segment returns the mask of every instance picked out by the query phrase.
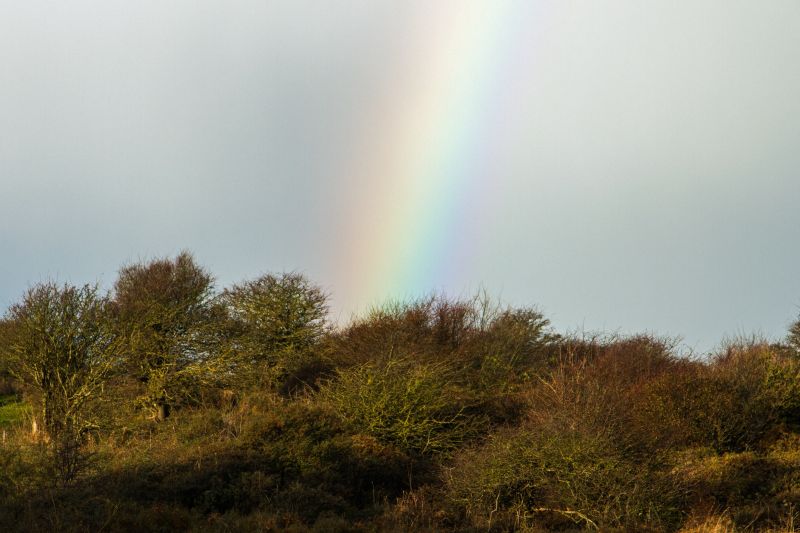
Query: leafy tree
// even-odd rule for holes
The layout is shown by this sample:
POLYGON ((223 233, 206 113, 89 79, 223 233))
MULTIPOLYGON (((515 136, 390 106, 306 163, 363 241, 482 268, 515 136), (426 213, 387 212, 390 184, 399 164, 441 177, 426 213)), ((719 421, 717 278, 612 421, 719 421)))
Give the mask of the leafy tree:
POLYGON ((92 284, 78 287, 45 283, 29 289, 21 301, 8 309, 3 330, 4 338, 0 345, 12 373, 37 393, 42 425, 52 447, 55 468, 60 480, 68 483, 78 472, 84 460, 81 447, 85 434, 94 427, 91 415, 91 406, 101 393, 105 382, 116 363, 117 337, 110 325, 107 313, 108 299, 98 294, 98 288, 92 284))
POLYGON ((121 269, 114 287, 114 312, 118 327, 125 341, 125 354, 129 371, 146 385, 146 391, 139 399, 142 404, 152 409, 162 419, 168 417, 172 406, 197 399, 199 388, 206 382, 215 378, 217 360, 213 358, 210 350, 214 317, 213 294, 213 277, 197 264, 191 254, 183 252, 172 260, 166 258, 126 266, 121 269))
POLYGON ((229 318, 229 333, 233 350, 238 354, 238 360, 246 366, 267 367, 279 375, 287 372, 296 361, 291 361, 294 356, 305 353, 320 340, 326 330, 326 318, 328 310, 326 294, 299 273, 284 273, 279 275, 267 274, 255 280, 236 285, 224 291, 221 298, 229 318))

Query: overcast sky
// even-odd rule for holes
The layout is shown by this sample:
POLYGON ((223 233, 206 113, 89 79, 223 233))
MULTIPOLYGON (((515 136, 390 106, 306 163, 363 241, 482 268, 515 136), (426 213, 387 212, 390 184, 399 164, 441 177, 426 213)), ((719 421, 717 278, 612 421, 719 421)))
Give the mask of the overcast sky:
MULTIPOLYGON (((539 306, 560 330, 646 331, 683 336, 690 347, 707 350, 727 335, 757 332, 779 338, 800 311, 800 5, 796 0, 648 2, 640 0, 521 2, 337 1, 26 1, 0 2, 0 307, 13 302, 29 284, 50 278, 77 283, 99 280, 109 287, 122 263, 189 250, 217 277, 219 287, 269 271, 299 270, 330 290, 336 317, 347 317, 388 295, 366 294, 356 285, 364 267, 341 257, 359 237, 352 225, 370 225, 349 169, 364 145, 364 124, 377 124, 405 101, 403 93, 386 100, 386 88, 415 55, 437 54, 438 38, 464 9, 488 17, 500 2, 506 7, 497 21, 503 45, 476 37, 470 52, 482 56, 484 65, 472 74, 475 84, 502 78, 502 87, 475 103, 493 133, 475 136, 470 159, 485 149, 481 170, 470 175, 488 194, 460 211, 471 214, 451 237, 469 245, 468 259, 411 291, 444 290, 458 297, 480 286, 514 304, 539 306)), ((392 124, 370 130, 369 142, 390 144, 392 124)), ((452 86, 454 102, 470 87, 452 86)))

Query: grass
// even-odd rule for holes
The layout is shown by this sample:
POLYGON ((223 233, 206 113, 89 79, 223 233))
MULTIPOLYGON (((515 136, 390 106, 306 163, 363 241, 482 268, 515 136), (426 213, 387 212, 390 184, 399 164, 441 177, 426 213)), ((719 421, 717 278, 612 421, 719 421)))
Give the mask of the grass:
POLYGON ((17 396, 13 395, 0 396, 0 428, 7 428, 21 424, 26 418, 30 411, 30 406, 26 403, 19 400, 17 396))

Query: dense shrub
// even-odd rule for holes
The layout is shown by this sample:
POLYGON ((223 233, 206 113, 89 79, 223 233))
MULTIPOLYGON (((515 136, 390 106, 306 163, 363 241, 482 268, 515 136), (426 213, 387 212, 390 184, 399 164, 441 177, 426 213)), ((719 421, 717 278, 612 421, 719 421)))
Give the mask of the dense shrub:
POLYGON ((22 451, 20 447, 17 443, 9 443, 5 442, 0 445, 0 479, 0 507, 14 495, 19 493, 24 483, 25 477, 26 469, 22 456, 22 451))
POLYGON ((440 359, 458 349, 474 332, 476 320, 475 311, 468 302, 454 302, 438 296, 431 297, 409 302, 393 302, 372 310, 363 318, 358 319, 330 338, 328 348, 331 356, 340 367, 390 359, 400 354, 410 356, 420 360, 432 358, 440 359))
POLYGON ((251 420, 243 429, 240 439, 242 449, 253 455, 259 463, 266 466, 266 471, 277 476, 278 486, 294 483, 297 487, 290 493, 280 494, 275 501, 292 501, 301 486, 318 487, 328 493, 327 498, 335 498, 343 506, 368 506, 380 501, 385 497, 396 495, 407 486, 412 460, 400 448, 380 442, 372 436, 350 431, 328 407, 311 402, 295 402, 286 403, 260 418, 251 420))
POLYGON ((551 347, 557 338, 550 330, 549 323, 539 311, 527 308, 517 309, 503 308, 484 296, 462 301, 452 301, 436 295, 419 301, 391 304, 373 311, 365 319, 359 320, 330 337, 325 352, 330 362, 341 370, 352 366, 366 368, 376 365, 397 365, 389 362, 402 357, 409 360, 401 366, 411 368, 411 360, 423 367, 445 366, 449 368, 448 382, 459 384, 462 394, 466 392, 472 399, 466 412, 487 418, 494 424, 511 423, 520 416, 519 392, 521 387, 546 371, 550 363, 551 347))
POLYGON ((673 444, 688 446, 709 446, 720 452, 749 450, 760 446, 762 440, 785 424, 796 423, 800 396, 800 375, 796 361, 781 356, 766 344, 730 344, 707 365, 696 365, 661 376, 645 387, 644 417, 673 437, 673 444))
POLYGON ((477 528, 520 528, 537 525, 549 528, 576 526, 606 529, 617 527, 640 529, 666 524, 674 524, 679 518, 680 491, 676 489, 667 475, 630 460, 617 446, 611 433, 599 434, 577 427, 542 427, 534 425, 498 433, 485 446, 462 453, 446 480, 450 497, 462 506, 469 521, 477 528))
POLYGON ((367 363, 339 371, 335 379, 323 387, 320 394, 346 422, 359 431, 372 435, 382 442, 394 444, 410 453, 421 454, 433 454, 449 452, 464 444, 477 433, 480 420, 466 412, 469 402, 469 397, 458 382, 458 374, 449 364, 419 363, 409 358, 399 358, 380 363, 367 363))
POLYGON ((485 295, 479 295, 469 300, 451 300, 439 295, 408 302, 396 302, 374 309, 364 318, 358 319, 331 337, 329 347, 332 357, 342 365, 355 364, 390 358, 399 354, 412 356, 420 360, 432 359, 437 361, 456 359, 475 368, 485 365, 488 371, 492 366, 492 358, 496 359, 496 365, 518 369, 530 364, 537 364, 542 348, 556 337, 550 332, 549 323, 537 310, 503 308, 485 295))
POLYGON ((562 339, 555 347, 556 362, 528 388, 524 395, 527 406, 527 418, 539 424, 551 424, 556 421, 561 424, 570 424, 593 431, 613 431, 617 442, 631 454, 647 457, 668 445, 670 434, 650 418, 646 391, 652 382, 666 376, 678 373, 692 364, 675 356, 668 341, 645 336, 626 338, 594 338, 587 341, 571 338, 562 339))
POLYGON ((520 383, 524 383, 543 373, 552 362, 549 358, 548 348, 558 338, 549 331, 549 323, 540 312, 532 309, 508 309, 495 313, 480 332, 473 337, 463 351, 461 359, 469 363, 469 368, 473 371, 469 378, 475 388, 485 393, 496 394, 514 391, 520 383))

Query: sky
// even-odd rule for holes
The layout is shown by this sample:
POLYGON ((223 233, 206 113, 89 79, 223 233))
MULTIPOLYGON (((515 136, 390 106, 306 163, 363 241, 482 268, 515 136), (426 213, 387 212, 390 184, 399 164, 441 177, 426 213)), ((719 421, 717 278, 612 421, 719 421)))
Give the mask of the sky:
POLYGON ((726 337, 756 333, 777 339, 800 313, 800 35, 800 4, 794 0, 649 2, 639 0, 331 1, 87 0, 0 2, 0 308, 15 302, 28 286, 44 280, 111 286, 121 265, 189 250, 216 277, 219 288, 268 272, 301 271, 330 293, 333 318, 342 322, 388 299, 410 298, 436 291, 463 298, 481 288, 512 305, 538 307, 560 331, 648 332, 682 338, 689 349, 708 351, 726 337))

